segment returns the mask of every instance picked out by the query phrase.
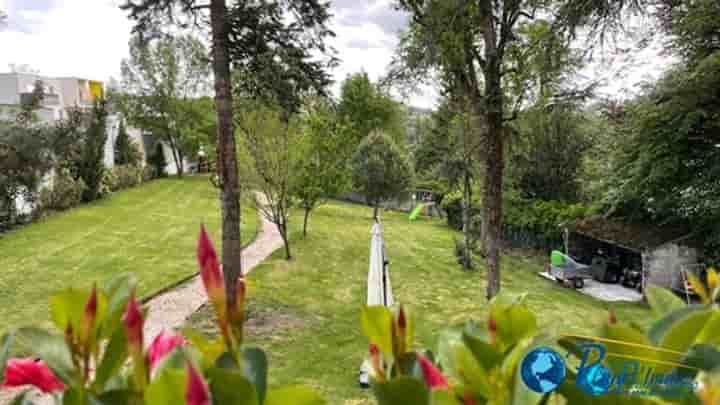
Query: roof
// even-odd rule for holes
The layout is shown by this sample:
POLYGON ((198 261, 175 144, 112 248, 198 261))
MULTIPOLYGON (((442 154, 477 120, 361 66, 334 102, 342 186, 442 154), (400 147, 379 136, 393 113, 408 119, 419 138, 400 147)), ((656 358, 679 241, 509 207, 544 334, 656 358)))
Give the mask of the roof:
POLYGON ((638 251, 654 248, 669 242, 677 242, 687 239, 690 233, 689 228, 682 224, 660 226, 656 225, 626 222, 619 218, 608 219, 601 216, 594 216, 579 221, 569 227, 570 231, 596 239, 615 244, 628 249, 638 251))

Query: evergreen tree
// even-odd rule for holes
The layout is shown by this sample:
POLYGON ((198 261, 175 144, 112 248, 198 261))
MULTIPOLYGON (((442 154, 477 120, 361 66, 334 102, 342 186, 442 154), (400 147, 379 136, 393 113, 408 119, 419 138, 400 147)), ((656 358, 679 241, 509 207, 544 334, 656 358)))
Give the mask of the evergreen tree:
POLYGON ((120 121, 118 132, 118 135, 115 142, 115 158, 114 160, 116 165, 137 165, 140 160, 140 154, 135 144, 130 139, 125 126, 124 121, 120 121))

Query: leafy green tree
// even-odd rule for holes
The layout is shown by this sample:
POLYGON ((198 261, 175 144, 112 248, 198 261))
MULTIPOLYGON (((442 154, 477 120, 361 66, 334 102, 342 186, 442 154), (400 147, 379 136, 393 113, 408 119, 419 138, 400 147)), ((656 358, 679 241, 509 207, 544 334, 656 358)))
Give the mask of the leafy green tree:
POLYGON ((130 121, 134 125, 161 138, 169 146, 179 177, 184 174, 184 160, 192 151, 187 150, 188 138, 196 136, 196 115, 192 110, 193 104, 192 100, 201 96, 209 90, 209 68, 206 57, 206 50, 199 40, 190 36, 163 36, 151 42, 144 42, 137 36, 130 41, 130 57, 122 62, 122 83, 123 93, 120 98, 120 104, 130 121))
POLYGON ((720 50, 720 42, 718 38, 720 34, 720 5, 717 1, 711 0, 680 1, 676 0, 658 0, 656 6, 656 16, 660 19, 662 26, 671 37, 671 44, 674 51, 681 55, 686 62, 698 62, 720 50))
POLYGON ((299 105, 303 93, 312 91, 323 96, 331 79, 325 69, 337 63, 323 40, 334 35, 327 26, 330 17, 329 4, 318 0, 291 0, 280 2, 234 1, 228 8, 226 0, 129 0, 120 7, 130 12, 130 17, 136 21, 135 31, 142 34, 154 34, 168 19, 177 22, 175 10, 182 13, 181 24, 189 19, 203 32, 210 28, 211 59, 214 82, 217 119, 217 173, 221 187, 222 235, 222 260, 229 307, 233 306, 236 300, 235 280, 242 275, 240 243, 240 194, 233 114, 233 88, 245 95, 270 98, 281 101, 290 111, 299 105), (244 79, 236 83, 231 80, 231 66, 244 79))
POLYGON ((361 72, 349 76, 342 82, 340 100, 338 106, 338 115, 352 127, 352 140, 348 143, 353 149, 374 130, 381 130, 390 135, 398 145, 405 145, 405 117, 401 105, 393 100, 390 96, 381 91, 377 85, 371 82, 366 72, 361 72))
POLYGON ((303 121, 303 132, 297 146, 297 161, 292 169, 291 192, 294 197, 299 200, 300 207, 304 210, 303 231, 303 236, 306 236, 308 219, 312 210, 329 198, 334 197, 347 188, 349 181, 349 174, 343 152, 346 148, 346 134, 350 129, 339 121, 337 116, 329 103, 324 100, 320 100, 307 107, 311 110, 303 121))
POLYGON ((660 8, 663 26, 670 35, 671 47, 682 58, 682 62, 669 71, 657 82, 647 87, 642 95, 625 105, 617 127, 621 144, 612 163, 606 197, 610 213, 626 216, 634 220, 649 222, 682 222, 691 225, 696 239, 704 242, 707 262, 720 263, 720 207, 716 197, 720 189, 716 180, 720 172, 720 153, 718 133, 720 122, 717 112, 720 108, 720 48, 717 43, 720 9, 716 2, 701 1, 680 3, 663 1, 664 8, 660 8))
POLYGON ((258 102, 253 109, 245 108, 239 116, 237 126, 243 136, 243 146, 247 152, 242 160, 249 172, 243 173, 245 178, 252 178, 257 188, 264 195, 257 202, 258 211, 277 227, 283 241, 287 260, 292 258, 288 232, 289 212, 292 201, 292 173, 302 149, 298 147, 301 137, 301 132, 298 120, 290 116, 278 106, 269 106, 258 102))
POLYGON ((352 180, 354 187, 364 195, 368 204, 374 208, 373 217, 378 219, 378 210, 380 203, 399 196, 403 192, 407 191, 411 185, 413 172, 409 158, 395 143, 392 138, 381 131, 377 130, 370 133, 359 145, 350 162, 353 172, 352 180))
MULTIPOLYGON (((459 0, 399 0, 400 7, 411 14, 411 26, 401 41, 398 60, 390 76, 396 80, 417 81, 418 76, 425 76, 438 71, 446 89, 469 102, 469 112, 478 122, 475 126, 478 137, 482 136, 485 165, 483 195, 483 248, 488 260, 487 296, 488 300, 498 293, 500 288, 500 258, 505 147, 509 131, 508 122, 515 119, 528 94, 542 89, 533 73, 538 69, 525 63, 541 55, 552 60, 556 43, 562 45, 567 38, 573 35, 577 26, 590 26, 590 34, 605 32, 605 28, 614 24, 628 4, 636 6, 636 0, 577 0, 565 2, 542 2, 527 0, 497 2, 493 0, 469 1, 459 0)), ((548 67, 558 67, 561 63, 549 63, 548 67)))
POLYGON ((515 127, 519 133, 517 141, 513 143, 509 161, 509 175, 524 198, 575 202, 579 201, 581 190, 578 180, 582 167, 584 154, 592 144, 587 128, 589 124, 584 113, 572 104, 558 104, 556 105, 536 105, 521 113, 515 127))
POLYGON ((117 165, 136 165, 140 162, 141 158, 140 152, 128 135, 124 121, 121 120, 119 124, 118 133, 115 143, 115 152, 114 163, 117 165))

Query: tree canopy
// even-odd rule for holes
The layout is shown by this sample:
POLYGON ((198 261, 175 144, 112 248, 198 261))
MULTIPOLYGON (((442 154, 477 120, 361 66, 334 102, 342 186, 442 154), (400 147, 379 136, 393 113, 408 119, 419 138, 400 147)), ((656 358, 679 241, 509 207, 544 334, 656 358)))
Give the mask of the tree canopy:
POLYGON ((353 136, 352 145, 357 145, 374 130, 382 130, 391 136, 400 146, 405 144, 405 117, 401 106, 369 79, 367 72, 360 72, 349 76, 344 80, 341 86, 340 100, 338 104, 338 114, 340 118, 350 125, 353 130, 353 136))

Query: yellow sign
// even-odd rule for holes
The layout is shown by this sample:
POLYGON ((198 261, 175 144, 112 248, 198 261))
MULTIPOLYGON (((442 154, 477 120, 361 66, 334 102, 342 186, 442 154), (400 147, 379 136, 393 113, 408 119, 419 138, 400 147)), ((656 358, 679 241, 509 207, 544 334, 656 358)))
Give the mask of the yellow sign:
POLYGON ((104 93, 103 83, 98 81, 89 81, 90 94, 93 100, 99 99, 103 99, 104 93))

